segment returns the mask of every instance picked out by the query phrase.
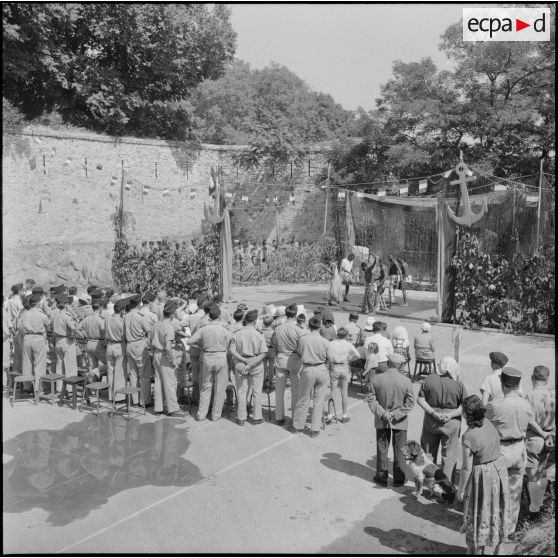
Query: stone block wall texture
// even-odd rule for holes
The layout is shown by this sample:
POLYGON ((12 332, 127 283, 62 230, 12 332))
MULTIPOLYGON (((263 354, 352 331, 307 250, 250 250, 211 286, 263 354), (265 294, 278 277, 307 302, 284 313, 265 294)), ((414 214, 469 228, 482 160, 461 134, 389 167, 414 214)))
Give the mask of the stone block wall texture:
MULTIPOLYGON (((231 220, 234 239, 257 241, 294 237, 298 240, 316 241, 322 234, 325 208, 325 190, 315 185, 316 177, 327 164, 327 147, 310 147, 307 156, 299 165, 286 164, 244 172, 234 160, 247 146, 218 146, 129 138, 114 138, 85 131, 61 131, 38 126, 3 132, 3 183, 2 188, 3 222, 3 293, 7 295, 11 284, 29 277, 44 286, 62 283, 81 285, 93 283, 111 285, 110 271, 115 235, 115 221, 119 208, 122 175, 124 179, 123 197, 124 231, 132 243, 166 238, 174 240, 191 240, 200 234, 205 209, 214 207, 209 192, 210 167, 223 168, 227 190, 234 194, 231 200, 231 220), (277 207, 272 201, 277 196, 277 207)), ((330 236, 333 219, 331 211, 328 219, 330 236)))

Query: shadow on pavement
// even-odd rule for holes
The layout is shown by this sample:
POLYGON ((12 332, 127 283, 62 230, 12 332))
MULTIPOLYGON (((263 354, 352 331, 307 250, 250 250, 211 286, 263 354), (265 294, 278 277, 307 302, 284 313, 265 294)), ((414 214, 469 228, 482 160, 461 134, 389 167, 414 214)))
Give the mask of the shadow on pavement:
POLYGON ((146 485, 183 487, 194 484, 203 478, 197 466, 182 457, 190 445, 186 429, 176 427, 182 424, 173 419, 161 419, 149 424, 141 424, 118 417, 110 418, 105 415, 98 417, 89 415, 79 422, 72 423, 60 430, 39 430, 24 432, 4 442, 3 453, 14 457, 4 465, 4 479, 3 496, 5 513, 19 513, 38 507, 48 512, 47 523, 56 526, 63 526, 88 516, 90 512, 103 506, 113 496, 121 491, 146 485))
POLYGON ((361 464, 350 460, 342 459, 340 454, 336 453, 325 453, 320 461, 325 466, 333 470, 344 473, 350 476, 356 476, 368 482, 372 483, 376 465, 376 459, 369 460, 366 465, 361 464))
MULTIPOLYGON (((418 502, 414 495, 406 494, 399 500, 403 505, 404 511, 422 519, 426 519, 431 522, 458 532, 461 526, 463 519, 463 515, 453 507, 446 504, 440 503, 434 500, 429 500, 421 496, 418 502)), ((408 486, 404 489, 397 489, 397 491, 402 490, 408 490, 408 486)))
POLYGON ((402 553, 420 555, 463 555, 466 548, 447 544, 429 539, 400 529, 383 530, 379 528, 369 526, 364 528, 364 532, 368 535, 377 539, 383 546, 391 548, 402 553))

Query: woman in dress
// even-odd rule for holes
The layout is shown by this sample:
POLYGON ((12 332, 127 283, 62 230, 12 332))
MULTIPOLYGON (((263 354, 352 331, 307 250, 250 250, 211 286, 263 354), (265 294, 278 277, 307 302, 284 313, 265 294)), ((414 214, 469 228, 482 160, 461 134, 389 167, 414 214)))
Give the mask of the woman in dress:
POLYGON ((484 554, 485 547, 495 547, 494 554, 498 554, 500 545, 508 533, 510 522, 510 510, 508 476, 506 464, 500 453, 500 440, 497 430, 490 421, 484 418, 486 410, 477 396, 473 395, 463 401, 463 410, 468 429, 462 437, 463 459, 457 498, 464 503, 464 516, 462 530, 466 536, 467 551, 469 555, 479 555, 484 554))
POLYGON ((329 287, 327 293, 328 305, 332 305, 332 300, 339 304, 343 297, 343 287, 336 263, 326 256, 324 263, 322 266, 330 275, 329 287))

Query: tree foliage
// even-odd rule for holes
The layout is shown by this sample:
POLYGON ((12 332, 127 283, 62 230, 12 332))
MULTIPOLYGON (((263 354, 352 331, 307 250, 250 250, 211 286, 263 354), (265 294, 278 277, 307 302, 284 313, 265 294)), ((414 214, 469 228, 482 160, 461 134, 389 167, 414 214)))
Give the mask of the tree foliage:
POLYGON ((191 116, 191 107, 188 101, 189 92, 203 79, 218 79, 235 54, 236 36, 230 24, 228 7, 218 4, 211 9, 201 4, 78 3, 74 4, 40 3, 4 3, 3 8, 3 73, 4 95, 30 118, 57 109, 69 123, 85 126, 112 134, 132 134, 181 139, 186 137, 191 116))

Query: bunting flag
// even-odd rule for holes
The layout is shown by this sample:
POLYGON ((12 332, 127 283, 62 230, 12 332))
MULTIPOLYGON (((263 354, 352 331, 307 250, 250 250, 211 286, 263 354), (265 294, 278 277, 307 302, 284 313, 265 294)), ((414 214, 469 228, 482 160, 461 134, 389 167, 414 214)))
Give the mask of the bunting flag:
POLYGON ((35 137, 34 140, 37 144, 41 144, 42 142, 41 138, 37 137, 35 137))
POLYGON ((341 200, 345 199, 346 195, 345 191, 339 191, 338 194, 338 199, 341 200))
POLYGON ((266 204, 269 204, 270 203, 270 199, 269 196, 266 196, 265 201, 266 204))
POLYGON ((467 167, 467 172, 465 173, 469 176, 472 176, 473 174, 473 172, 468 168, 467 167))
POLYGON ((226 198, 232 198, 233 196, 232 192, 226 192, 225 195, 226 198))
POLYGON ((39 214, 42 213, 43 209, 42 204, 42 200, 40 200, 39 205, 39 214))
POLYGON ((117 181, 117 177, 113 175, 111 178, 111 180, 110 185, 113 186, 115 185, 117 181))
POLYGON ((506 185, 500 184, 499 183, 494 185, 494 191, 507 191, 508 187, 506 185))
MULTIPOLYGON (((125 183, 125 189, 129 192, 134 183, 132 179, 128 178, 125 183)), ((149 191, 149 188, 148 189, 149 191)))
POLYGON ((364 192, 362 191, 358 191, 356 196, 358 200, 360 200, 364 199, 364 192))
POLYGON ((96 167, 96 169, 100 171, 100 170, 104 169, 103 168, 102 164, 97 164, 96 167))
POLYGON ((246 202, 247 200, 248 202, 248 197, 243 195, 241 196, 241 200, 246 202))
POLYGON ((292 203, 294 206, 295 200, 295 196, 293 195, 291 195, 289 199, 292 203))
POLYGON ((379 191, 378 189, 377 195, 380 196, 386 196, 386 190, 384 189, 380 189, 379 191))
POLYGON ((146 195, 150 192, 151 188, 149 186, 145 185, 143 185, 143 195, 146 195))
POLYGON ((168 187, 167 189, 166 187, 163 191, 163 197, 168 197, 170 195, 168 187))
POLYGON ((33 156, 30 160, 29 158, 29 163, 31 170, 35 170, 37 166, 36 157, 37 156, 33 156))
POLYGON ((278 197, 276 193, 274 196, 274 200, 273 200, 275 204, 278 204, 278 197))
POLYGON ((401 196, 404 195, 408 195, 408 184, 403 184, 399 186, 399 193, 401 196))
POLYGON ((53 147, 51 149, 51 158, 55 156, 54 155, 56 154, 56 149, 57 148, 53 147))
POLYGON ((452 169, 451 169, 447 171, 443 174, 444 178, 449 178, 452 172, 452 169))
POLYGON ((197 190, 193 188, 192 187, 190 194, 190 199, 194 199, 196 196, 197 190))
POLYGON ((428 183, 427 179, 423 179, 419 181, 419 193, 424 193, 427 191, 428 183))
POLYGON ((65 160, 64 165, 65 166, 67 166, 71 164, 72 163, 72 159, 69 157, 65 160))
POLYGON ((529 207, 536 207, 538 204, 539 199, 537 195, 528 195, 526 198, 526 206, 529 207))

